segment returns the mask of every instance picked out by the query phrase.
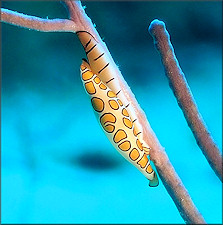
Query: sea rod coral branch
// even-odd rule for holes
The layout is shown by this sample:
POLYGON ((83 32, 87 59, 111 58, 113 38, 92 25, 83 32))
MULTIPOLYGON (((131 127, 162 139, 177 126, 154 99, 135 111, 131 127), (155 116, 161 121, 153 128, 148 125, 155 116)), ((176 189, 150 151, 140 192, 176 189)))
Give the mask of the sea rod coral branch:
MULTIPOLYGON (((162 147, 158 146, 156 146, 156 148, 151 157, 156 167, 160 177, 166 189, 173 200, 181 216, 187 224, 206 224, 205 220, 204 219, 194 204, 187 190, 184 186, 181 180, 178 176, 166 153, 162 147)), ((150 137, 151 138, 155 138, 157 137, 152 137, 152 133, 151 132, 150 137)), ((156 144, 159 145, 158 141, 156 144)))
MULTIPOLYGON (((133 94, 124 79, 119 69, 117 67, 114 75, 115 79, 119 80, 122 90, 125 94, 127 99, 134 106, 134 110, 143 126, 143 132, 145 135, 144 140, 151 146, 150 157, 154 163, 156 167, 160 177, 164 185, 177 207, 182 217, 186 223, 195 224, 206 224, 202 216, 197 209, 180 179, 172 166, 164 149, 159 142, 155 134, 150 126, 145 114, 137 102, 133 94)), ((101 42, 101 45, 104 46, 104 50, 109 57, 112 57, 109 52, 106 46, 102 41, 90 19, 85 12, 80 2, 81 1, 75 1, 63 0, 68 10, 70 15, 70 19, 74 21, 77 24, 81 24, 79 27, 93 35, 98 42, 101 42)))
POLYGON ((155 45, 157 49, 160 54, 167 78, 168 78, 169 84, 185 117, 188 124, 193 133, 198 145, 202 151, 210 165, 218 177, 222 182, 222 157, 219 150, 210 133, 200 113, 199 112, 191 91, 187 83, 185 76, 180 67, 176 57, 174 51, 173 47, 170 41, 170 37, 167 31, 163 22, 156 19, 152 21, 149 27, 149 31, 152 36, 154 40, 155 45))
POLYGON ((1 21, 7 23, 25 28, 26 28, 38 31, 47 32, 72 32, 76 33, 77 27, 74 22, 66 19, 43 19, 38 17, 27 15, 10 10, 2 8, 1 9, 1 21))

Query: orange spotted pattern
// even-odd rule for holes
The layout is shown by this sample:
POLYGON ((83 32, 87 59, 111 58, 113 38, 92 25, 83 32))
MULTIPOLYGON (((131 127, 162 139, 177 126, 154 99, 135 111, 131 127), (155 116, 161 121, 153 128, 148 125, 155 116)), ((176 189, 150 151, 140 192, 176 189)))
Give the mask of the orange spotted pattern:
POLYGON ((112 91, 108 91, 107 94, 108 97, 112 98, 117 97, 115 93, 112 91))
POLYGON ((123 104, 121 100, 119 99, 117 100, 120 106, 123 106, 123 104))
POLYGON ((150 164, 150 160, 148 159, 149 153, 149 148, 144 148, 137 133, 140 132, 135 128, 127 108, 120 99, 118 99, 116 94, 102 82, 98 75, 92 73, 90 66, 86 61, 83 61, 81 68, 82 80, 84 84, 85 88, 91 99, 92 106, 104 131, 106 135, 117 150, 129 161, 135 166, 151 181, 156 184, 152 186, 158 186, 158 180, 156 175, 150 164))
POLYGON ((145 153, 142 158, 137 162, 141 167, 141 168, 145 168, 146 164, 148 163, 148 159, 145 153))
POLYGON ((88 82, 85 83, 85 88, 87 92, 91 95, 95 94, 96 92, 95 86, 94 85, 92 81, 88 82))
POLYGON ((118 146, 122 151, 126 151, 130 150, 131 146, 131 145, 130 141, 126 140, 128 141, 125 141, 118 145, 118 146))
POLYGON ((95 83, 98 84, 101 82, 100 78, 99 77, 95 77, 94 80, 95 83))
POLYGON ((88 80, 92 78, 93 74, 92 72, 87 70, 87 71, 82 74, 82 78, 84 81, 88 80))
POLYGON ((137 145, 140 150, 142 151, 143 149, 141 142, 140 143, 139 139, 137 139, 136 142, 137 145))
POLYGON ((119 109, 119 107, 118 103, 114 100, 110 100, 108 101, 111 108, 115 110, 119 109))
POLYGON ((99 86, 101 89, 106 90, 107 88, 102 82, 99 86))
POLYGON ((117 143, 126 138, 127 138, 127 135, 125 131, 120 129, 115 133, 115 134, 113 138, 114 142, 117 143))
POLYGON ((104 109, 104 101, 102 99, 95 97, 94 96, 91 100, 92 105, 95 111, 100 112, 102 112, 104 109))
POLYGON ((129 116, 129 115, 126 109, 124 107, 122 110, 122 114, 127 117, 129 116))
POLYGON ((140 155, 139 151, 135 148, 131 150, 129 154, 129 157, 134 161, 138 159, 140 155))
POLYGON ((133 125, 130 119, 123 117, 123 121, 124 125, 130 129, 131 129, 133 125))

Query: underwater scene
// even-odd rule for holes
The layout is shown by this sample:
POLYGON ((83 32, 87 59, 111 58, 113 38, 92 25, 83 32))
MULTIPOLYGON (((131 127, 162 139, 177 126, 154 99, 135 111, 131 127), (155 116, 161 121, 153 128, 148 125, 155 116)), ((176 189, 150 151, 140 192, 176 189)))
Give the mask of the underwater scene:
MULTIPOLYGON (((76 34, 67 32, 41 32, 1 23, 2 66, 1 109, 1 223, 13 223, 17 224, 34 223, 91 223, 107 223, 130 224, 138 223, 151 224, 185 224, 177 208, 158 175, 159 183, 158 187, 149 187, 149 181, 112 146, 97 120, 81 80, 80 69, 82 58, 86 58, 85 52, 76 34)), ((85 11, 95 25, 98 32, 108 48, 115 62, 145 113, 150 125, 167 154, 171 163, 188 191, 194 203, 208 224, 222 224, 222 183, 213 171, 198 145, 169 85, 160 56, 154 45, 154 41, 148 30, 150 24, 155 18, 165 22, 177 58, 184 73, 200 112, 215 142, 222 151, 222 1, 85 1, 81 2, 86 7, 85 11)), ((2 7, 27 14, 44 18, 68 18, 67 11, 60 1, 2 1, 2 7)))

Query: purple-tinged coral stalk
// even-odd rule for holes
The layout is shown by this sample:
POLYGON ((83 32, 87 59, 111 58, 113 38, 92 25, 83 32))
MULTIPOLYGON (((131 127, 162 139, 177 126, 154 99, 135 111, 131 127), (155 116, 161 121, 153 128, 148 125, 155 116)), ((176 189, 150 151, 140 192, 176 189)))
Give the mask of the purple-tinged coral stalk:
POLYGON ((17 12, 7 9, 1 8, 1 21, 7 23, 25 28, 44 32, 73 32, 75 33, 77 28, 75 24, 73 21, 65 19, 44 19, 39 17, 27 15, 22 13, 17 12))
POLYGON ((201 115, 198 110, 197 106, 187 82, 185 76, 180 67, 177 59, 175 55, 173 47, 170 41, 170 37, 165 27, 165 23, 156 19, 152 21, 149 27, 149 31, 152 36, 154 40, 154 43, 161 57, 163 65, 164 65, 165 73, 168 79, 171 88, 177 100, 178 104, 183 112, 187 122, 189 126, 193 133, 198 145, 202 151, 210 165, 218 177, 222 182, 222 157, 219 150, 210 133, 201 115))

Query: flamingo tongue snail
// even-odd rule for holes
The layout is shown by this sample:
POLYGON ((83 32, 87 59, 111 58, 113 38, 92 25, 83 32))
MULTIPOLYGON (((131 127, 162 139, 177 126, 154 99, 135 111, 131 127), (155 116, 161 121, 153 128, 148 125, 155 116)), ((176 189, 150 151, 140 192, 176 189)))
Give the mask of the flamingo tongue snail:
MULTIPOLYGON (((135 132, 141 136, 141 140, 143 140, 142 133, 142 128, 140 123, 139 123, 133 108, 131 104, 126 98, 125 94, 123 92, 118 80, 115 76, 115 75, 118 71, 117 72, 117 67, 114 62, 108 50, 106 52, 106 46, 103 46, 104 43, 99 43, 89 32, 85 31, 79 31, 77 32, 76 32, 83 46, 90 65, 91 70, 93 73, 98 75, 102 81, 107 86, 121 99, 123 104, 127 107, 128 107, 128 112, 135 126, 135 132)), ((142 144, 149 149, 144 141, 142 141, 142 144)))
POLYGON ((129 102, 127 106, 123 103, 122 95, 115 94, 114 90, 107 85, 107 84, 112 82, 114 84, 110 87, 115 86, 114 78, 111 82, 104 83, 101 78, 100 73, 96 74, 92 72, 91 65, 86 61, 88 60, 83 59, 82 64, 80 68, 81 74, 81 78, 86 91, 90 98, 92 106, 95 112, 95 114, 103 130, 110 141, 120 154, 135 166, 146 178, 150 180, 149 186, 153 187, 158 186, 159 182, 156 174, 151 165, 150 166, 149 151, 150 147, 146 146, 141 138, 141 131, 139 131, 139 127, 136 126, 128 108, 129 102))

